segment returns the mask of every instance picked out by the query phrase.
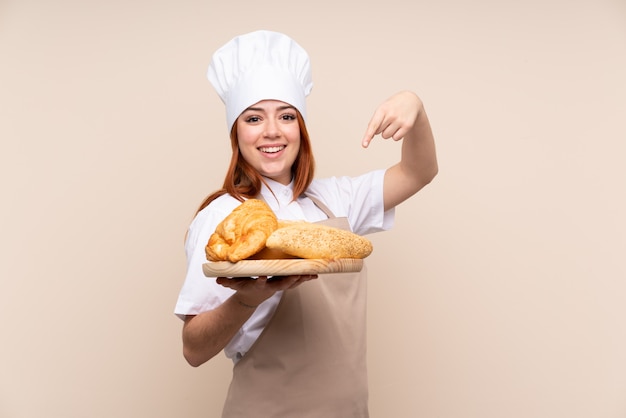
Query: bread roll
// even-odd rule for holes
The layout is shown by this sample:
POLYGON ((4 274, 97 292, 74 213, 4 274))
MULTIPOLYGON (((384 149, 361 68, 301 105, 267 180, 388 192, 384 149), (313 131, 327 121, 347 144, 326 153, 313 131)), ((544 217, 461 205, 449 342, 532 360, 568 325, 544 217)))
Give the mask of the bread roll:
POLYGON ((281 227, 272 232, 265 244, 267 248, 281 251, 300 258, 313 259, 363 258, 371 254, 373 247, 369 240, 349 231, 324 225, 307 222, 284 222, 280 221, 281 227))

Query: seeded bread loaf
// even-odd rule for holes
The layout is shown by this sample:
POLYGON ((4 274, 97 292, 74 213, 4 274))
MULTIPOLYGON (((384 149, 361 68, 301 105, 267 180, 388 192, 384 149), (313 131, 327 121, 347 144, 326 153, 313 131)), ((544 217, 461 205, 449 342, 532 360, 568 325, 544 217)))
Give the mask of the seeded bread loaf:
POLYGON ((285 222, 279 221, 279 227, 267 239, 265 244, 267 248, 277 250, 300 258, 313 259, 363 258, 371 254, 373 247, 370 240, 349 231, 324 225, 306 222, 285 222))

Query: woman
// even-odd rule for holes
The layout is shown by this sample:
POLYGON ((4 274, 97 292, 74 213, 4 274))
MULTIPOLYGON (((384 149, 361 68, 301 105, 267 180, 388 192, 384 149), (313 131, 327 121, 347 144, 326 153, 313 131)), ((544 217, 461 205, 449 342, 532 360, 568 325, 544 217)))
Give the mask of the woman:
POLYGON ((406 91, 393 95, 375 111, 362 140, 362 146, 367 147, 375 136, 402 142, 400 162, 385 170, 378 170, 353 178, 314 179, 314 160, 306 127, 305 99, 312 87, 309 56, 297 43, 281 33, 257 31, 234 38, 214 53, 207 76, 225 104, 233 154, 223 188, 209 196, 202 204, 190 227, 186 243, 188 271, 175 311, 183 320, 183 353, 190 365, 199 366, 223 350, 234 362, 233 376, 223 413, 223 417, 367 417, 367 382, 365 350, 365 267, 360 273, 341 273, 337 277, 289 276, 280 280, 208 278, 202 274, 202 264, 206 262, 204 248, 216 225, 246 198, 264 199, 280 219, 320 222, 349 229, 360 235, 391 229, 395 206, 416 193, 433 179, 438 170, 432 131, 421 101, 414 93, 406 91))

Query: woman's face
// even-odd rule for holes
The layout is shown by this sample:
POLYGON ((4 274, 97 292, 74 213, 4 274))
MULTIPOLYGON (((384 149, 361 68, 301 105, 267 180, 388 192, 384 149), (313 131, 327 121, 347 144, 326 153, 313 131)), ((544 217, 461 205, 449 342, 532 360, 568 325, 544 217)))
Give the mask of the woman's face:
POLYGON ((290 184, 292 175, 291 168, 298 155, 300 148, 300 132, 296 108, 284 102, 273 100, 263 100, 247 108, 236 120, 237 127, 238 145, 243 158, 262 175, 283 184, 290 184))

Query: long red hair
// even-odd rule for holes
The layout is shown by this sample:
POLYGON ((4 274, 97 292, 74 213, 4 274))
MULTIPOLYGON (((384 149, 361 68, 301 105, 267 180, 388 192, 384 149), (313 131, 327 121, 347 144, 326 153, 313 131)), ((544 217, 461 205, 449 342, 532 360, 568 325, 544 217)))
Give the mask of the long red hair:
MULTIPOLYGON (((255 198, 260 192, 262 186, 265 182, 260 174, 244 159, 239 150, 236 123, 234 123, 230 136, 232 154, 231 161, 222 188, 212 193, 205 198, 197 210, 198 213, 217 198, 225 194, 229 194, 238 200, 243 202, 247 198, 255 198)), ((303 194, 313 180, 315 167, 314 158, 308 132, 301 114, 297 111, 297 116, 300 132, 300 148, 299 153, 292 167, 292 175, 294 179, 294 200, 303 194)))

